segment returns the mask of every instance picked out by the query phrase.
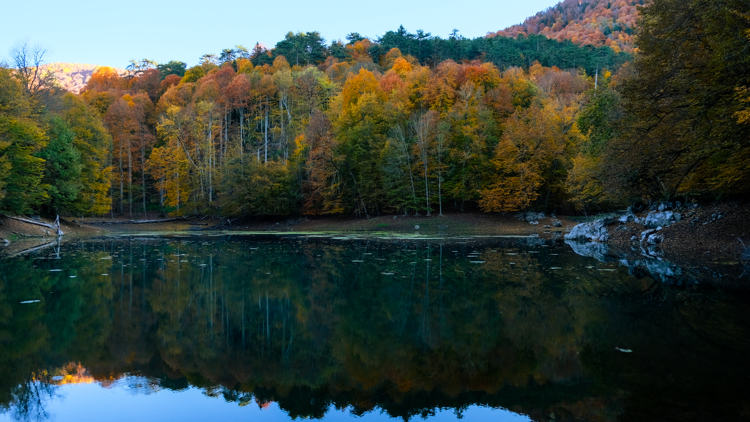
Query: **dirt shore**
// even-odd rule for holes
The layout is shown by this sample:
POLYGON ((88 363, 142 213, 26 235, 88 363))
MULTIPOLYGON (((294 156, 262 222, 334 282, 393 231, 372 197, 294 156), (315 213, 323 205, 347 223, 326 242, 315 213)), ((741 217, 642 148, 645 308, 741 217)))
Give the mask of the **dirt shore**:
MULTIPOLYGON (((213 231, 240 232, 342 232, 388 233, 455 236, 460 235, 537 235, 544 238, 560 237, 578 223, 567 217, 552 218, 548 216, 538 220, 538 224, 532 224, 509 215, 458 212, 432 216, 396 215, 380 216, 367 219, 348 216, 270 217, 246 217, 235 219, 226 219, 202 217, 160 222, 133 224, 130 218, 81 219, 61 218, 61 227, 67 239, 119 233, 188 232, 213 231), (559 219, 563 227, 552 227, 554 221, 559 219)), ((42 227, 6 218, 0 217, 0 245, 5 238, 12 244, 22 241, 46 242, 55 237, 53 231, 42 227)), ((156 220, 165 218, 154 215, 139 216, 139 219, 156 220)), ((52 223, 49 219, 42 218, 41 222, 52 223)))
MULTIPOLYGON (((697 259, 703 261, 736 261, 741 259, 750 245, 750 203, 734 201, 704 205, 697 208, 685 207, 674 211, 681 214, 681 220, 661 229, 658 233, 664 237, 659 247, 663 250, 665 259, 677 263, 682 263, 697 259)), ((610 226, 610 245, 619 249, 630 249, 640 243, 631 240, 634 235, 640 240, 640 235, 646 228, 634 221, 623 225, 610 226)), ((644 212, 637 215, 643 218, 648 213, 644 212)))
MULTIPOLYGON (((247 217, 227 220, 218 218, 198 217, 157 223, 129 224, 131 220, 143 219, 152 220, 164 219, 155 213, 132 218, 114 218, 96 219, 97 224, 91 224, 92 219, 76 219, 68 217, 61 219, 61 227, 67 239, 122 233, 187 232, 209 230, 233 232, 296 232, 300 233, 321 232, 386 233, 457 236, 470 235, 501 235, 538 236, 542 238, 560 238, 578 224, 595 218, 561 216, 540 218, 536 225, 515 217, 515 213, 502 215, 476 212, 449 212, 442 216, 386 215, 367 219, 348 216, 268 217, 247 217), (553 227, 554 220, 559 220, 563 227, 553 227)), ((702 261, 740 260, 750 244, 750 201, 720 203, 679 210, 683 219, 659 231, 665 240, 660 245, 666 259, 676 262, 698 259, 702 261)), ((0 216, 0 246, 8 253, 52 241, 55 237, 51 230, 0 216)), ((618 227, 610 226, 610 247, 629 251, 636 246, 630 238, 637 236, 646 228, 633 222, 618 227)), ((43 222, 52 223, 48 218, 43 222)))

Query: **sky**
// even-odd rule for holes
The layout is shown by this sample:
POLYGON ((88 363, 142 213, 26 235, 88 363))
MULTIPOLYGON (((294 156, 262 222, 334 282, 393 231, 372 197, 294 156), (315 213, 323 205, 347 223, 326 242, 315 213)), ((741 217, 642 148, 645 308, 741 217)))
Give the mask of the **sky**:
POLYGON ((9 61, 11 48, 22 40, 46 50, 45 62, 85 63, 124 68, 131 59, 150 59, 162 64, 175 59, 195 66, 203 54, 218 54, 221 50, 240 44, 250 49, 257 41, 271 48, 289 32, 319 31, 327 42, 345 38, 351 31, 374 38, 403 25, 410 32, 422 29, 445 39, 455 27, 464 37, 472 38, 479 37, 521 22, 527 17, 556 4, 557 0, 443 0, 421 1, 398 0, 360 1, 326 0, 288 1, 216 0, 199 2, 162 0, 97 1, 87 0, 58 1, 40 0, 34 2, 10 1, 3 5, 0 17, 0 60, 9 61))

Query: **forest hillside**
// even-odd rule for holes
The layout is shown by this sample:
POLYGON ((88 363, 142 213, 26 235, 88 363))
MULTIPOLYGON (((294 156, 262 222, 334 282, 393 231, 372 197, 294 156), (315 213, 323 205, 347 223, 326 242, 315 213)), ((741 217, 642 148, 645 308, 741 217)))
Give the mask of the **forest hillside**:
POLYGON ((565 0, 528 18, 523 23, 486 35, 490 37, 516 37, 520 35, 543 35, 549 38, 561 41, 569 40, 576 44, 599 46, 607 46, 618 52, 622 51, 631 52, 635 51, 635 31, 638 15, 637 7, 645 4, 645 0, 565 0))
POLYGON ((272 48, 235 46, 200 57, 200 64, 190 67, 184 62, 131 61, 126 75, 114 68, 99 67, 78 94, 62 92, 31 64, 0 69, 0 212, 19 214, 137 216, 153 211, 173 215, 247 216, 252 215, 442 215, 444 211, 515 212, 525 210, 585 213, 643 205, 655 201, 706 201, 747 196, 750 187, 750 7, 746 0, 654 0, 641 9, 642 23, 636 30, 638 51, 631 54, 603 46, 581 45, 537 35, 467 39, 455 32, 445 40, 420 30, 413 34, 401 27, 373 40, 352 32, 345 41, 326 42, 318 31, 289 33, 272 48))

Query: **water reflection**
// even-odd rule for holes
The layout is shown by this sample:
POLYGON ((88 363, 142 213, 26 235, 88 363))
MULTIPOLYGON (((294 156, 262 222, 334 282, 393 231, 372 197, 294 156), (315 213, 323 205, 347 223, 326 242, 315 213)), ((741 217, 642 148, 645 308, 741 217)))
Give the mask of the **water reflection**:
POLYGON ((100 239, 62 245, 0 260, 0 405, 15 419, 43 419, 49 416, 46 405, 63 383, 96 381, 102 387, 120 388, 125 379, 140 393, 201 390, 205 395, 241 405, 274 403, 290 417, 322 418, 341 408, 359 416, 374 411, 397 418, 427 417, 447 409, 460 415, 472 406, 509 409, 537 420, 678 420, 735 419, 750 416, 750 403, 742 392, 748 379, 748 303, 745 291, 728 291, 717 286, 665 284, 648 276, 573 253, 567 245, 538 239, 473 238, 446 240, 343 239, 326 237, 213 237, 100 239))

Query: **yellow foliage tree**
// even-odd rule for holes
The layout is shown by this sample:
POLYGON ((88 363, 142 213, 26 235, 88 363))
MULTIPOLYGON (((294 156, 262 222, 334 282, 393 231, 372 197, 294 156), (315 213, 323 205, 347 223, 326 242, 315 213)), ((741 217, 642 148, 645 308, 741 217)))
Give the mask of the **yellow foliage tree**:
POLYGON ((497 177, 488 188, 482 190, 479 205, 485 212, 511 212, 528 208, 539 196, 542 185, 547 184, 549 192, 556 188, 553 184, 563 184, 563 179, 558 179, 556 170, 565 165, 565 153, 570 145, 580 142, 581 136, 574 119, 576 107, 554 100, 547 100, 542 103, 537 103, 526 109, 519 109, 508 119, 503 136, 495 151, 494 157, 491 161, 497 172, 497 177))

